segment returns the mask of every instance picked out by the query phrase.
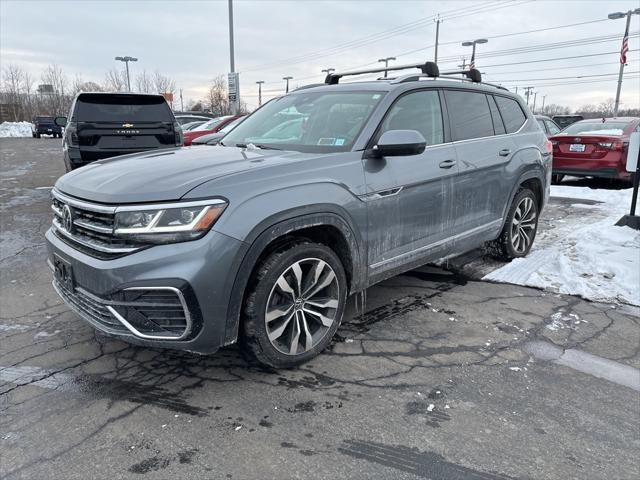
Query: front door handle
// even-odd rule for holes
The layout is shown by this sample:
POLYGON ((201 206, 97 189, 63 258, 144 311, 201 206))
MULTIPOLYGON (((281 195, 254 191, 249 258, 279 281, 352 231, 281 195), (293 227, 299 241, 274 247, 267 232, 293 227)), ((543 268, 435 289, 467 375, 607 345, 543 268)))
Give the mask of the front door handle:
POLYGON ((457 161, 453 159, 449 159, 449 160, 442 161, 439 165, 440 168, 448 169, 456 165, 457 161))
POLYGON ((499 155, 504 157, 509 156, 511 152, 510 149, 503 149, 499 151, 499 155))

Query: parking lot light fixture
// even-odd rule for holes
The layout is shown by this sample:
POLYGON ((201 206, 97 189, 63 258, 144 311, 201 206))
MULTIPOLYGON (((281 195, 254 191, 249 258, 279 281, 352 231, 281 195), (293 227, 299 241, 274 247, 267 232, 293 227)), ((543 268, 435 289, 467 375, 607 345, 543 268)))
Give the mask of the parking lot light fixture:
POLYGON ((326 73, 328 76, 331 72, 335 71, 335 68, 330 67, 328 68, 320 70, 323 72, 321 73, 326 73))
POLYGON ((289 80, 293 79, 293 77, 291 76, 286 76, 282 79, 286 81, 286 93, 290 92, 289 91, 289 80))
POLYGON ((475 68, 475 59, 476 45, 479 44, 484 44, 488 42, 488 39, 482 38, 471 41, 468 41, 462 42, 462 46, 472 46, 472 52, 471 59, 469 65, 470 70, 475 68))
POLYGON ((625 13, 623 12, 615 12, 608 14, 608 18, 614 20, 621 19, 626 17, 626 25, 620 52, 620 61, 619 74, 613 116, 616 117, 618 113, 621 89, 624 67, 626 63, 626 57, 628 50, 628 38, 631 16, 635 14, 640 14, 640 8, 636 8, 635 10, 630 10, 625 13))
POLYGON ((137 62, 138 60, 137 58, 129 56, 119 56, 115 57, 116 62, 117 61, 121 61, 125 63, 126 67, 127 90, 127 91, 131 92, 130 80, 130 76, 128 64, 130 62, 137 62))
POLYGON ((388 66, 389 61, 395 61, 396 59, 396 57, 385 57, 387 58, 382 58, 377 61, 385 64, 384 78, 385 77, 386 79, 388 73, 386 69, 388 66))

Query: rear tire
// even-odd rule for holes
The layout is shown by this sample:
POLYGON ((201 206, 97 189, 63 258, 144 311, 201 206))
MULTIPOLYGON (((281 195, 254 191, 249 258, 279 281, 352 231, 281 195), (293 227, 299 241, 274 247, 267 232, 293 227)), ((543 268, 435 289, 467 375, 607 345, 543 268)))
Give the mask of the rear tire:
POLYGON ((36 133, 35 136, 35 137, 39 139, 40 137, 41 139, 41 135, 40 133, 36 133))
POLYGON ((527 188, 521 188, 517 193, 508 212, 507 217, 502 231, 495 243, 498 253, 498 257, 504 260, 509 260, 526 256, 529 252, 533 244, 537 232, 538 218, 538 203, 535 194, 527 188))
POLYGON ((328 346, 342 319, 347 295, 347 281, 342 262, 331 249, 324 245, 307 241, 299 241, 284 246, 269 255, 254 272, 247 288, 243 311, 241 343, 242 350, 250 359, 274 368, 290 368, 301 364, 315 357, 328 346))

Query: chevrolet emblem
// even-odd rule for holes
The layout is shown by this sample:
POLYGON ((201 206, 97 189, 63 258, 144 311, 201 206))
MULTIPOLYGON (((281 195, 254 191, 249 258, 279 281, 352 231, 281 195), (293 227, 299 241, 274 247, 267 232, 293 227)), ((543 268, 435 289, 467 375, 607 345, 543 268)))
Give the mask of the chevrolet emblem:
POLYGON ((135 125, 129 123, 125 123, 121 125, 123 126, 121 127, 126 128, 131 128, 135 125))

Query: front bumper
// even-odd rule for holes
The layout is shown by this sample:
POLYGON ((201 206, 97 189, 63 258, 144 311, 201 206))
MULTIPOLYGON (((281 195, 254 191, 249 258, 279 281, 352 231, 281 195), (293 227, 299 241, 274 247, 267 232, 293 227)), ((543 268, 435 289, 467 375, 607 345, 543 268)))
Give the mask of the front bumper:
POLYGON ((63 300, 77 313, 94 327, 107 334, 138 345, 185 350, 206 354, 214 352, 224 344, 229 300, 238 265, 246 250, 246 244, 218 232, 211 231, 203 238, 196 241, 156 246, 111 260, 101 260, 76 250, 61 239, 51 229, 45 233, 50 266, 62 262, 70 267, 72 281, 68 284, 54 280, 54 287, 63 300), (177 336, 151 335, 139 328, 132 318, 128 318, 127 302, 123 295, 133 290, 155 290, 159 288, 174 292, 179 300, 176 310, 182 309, 189 326, 177 336))

